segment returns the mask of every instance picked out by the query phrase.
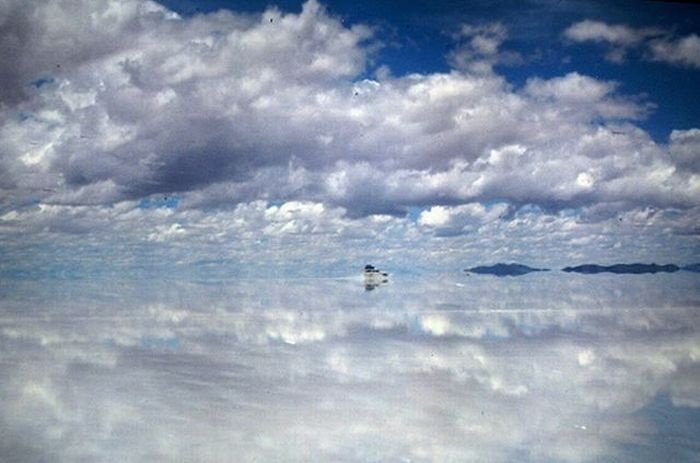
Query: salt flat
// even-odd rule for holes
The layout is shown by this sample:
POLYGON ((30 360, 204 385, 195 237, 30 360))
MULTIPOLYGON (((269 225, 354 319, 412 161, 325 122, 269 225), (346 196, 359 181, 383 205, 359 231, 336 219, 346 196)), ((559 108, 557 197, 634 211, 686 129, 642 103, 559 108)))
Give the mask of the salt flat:
POLYGON ((700 278, 695 274, 608 276, 581 276, 555 272, 503 279, 488 276, 440 275, 397 277, 369 292, 360 278, 199 281, 122 280, 6 281, 0 284, 0 456, 3 461, 212 461, 539 461, 697 461, 700 453, 700 337, 700 278))

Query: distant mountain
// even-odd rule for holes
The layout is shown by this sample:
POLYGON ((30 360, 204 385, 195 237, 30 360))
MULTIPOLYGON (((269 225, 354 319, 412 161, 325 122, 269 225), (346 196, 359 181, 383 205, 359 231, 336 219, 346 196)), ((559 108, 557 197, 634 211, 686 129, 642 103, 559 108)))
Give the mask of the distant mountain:
MULTIPOLYGON (((659 265, 654 263, 650 264, 635 263, 631 264, 616 264, 607 266, 595 264, 587 264, 576 266, 565 267, 561 271, 574 273, 587 274, 610 273, 619 274, 639 274, 672 273, 682 270, 700 273, 700 263, 680 267, 674 264, 659 265)), ((470 273, 492 275, 501 277, 506 276, 521 276, 532 272, 549 271, 549 269, 528 267, 530 266, 514 263, 510 264, 499 263, 489 266, 477 266, 463 270, 470 273)))
POLYGON ((571 267, 566 267, 562 269, 565 272, 572 272, 586 274, 594 274, 608 272, 608 273, 623 274, 640 274, 665 272, 669 273, 678 271, 681 269, 677 265, 671 264, 666 265, 633 263, 635 264, 617 264, 608 266, 604 266, 595 264, 588 264, 571 267))
POLYGON ((467 269, 464 271, 479 274, 488 274, 498 276, 518 276, 527 274, 532 272, 547 271, 550 269, 544 269, 534 268, 520 264, 510 264, 498 263, 491 266, 479 266, 467 269))

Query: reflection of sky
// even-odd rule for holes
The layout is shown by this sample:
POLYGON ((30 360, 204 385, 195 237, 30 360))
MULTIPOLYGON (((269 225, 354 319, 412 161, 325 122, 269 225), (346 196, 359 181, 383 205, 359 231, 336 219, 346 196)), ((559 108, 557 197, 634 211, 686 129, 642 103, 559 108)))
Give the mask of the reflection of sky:
POLYGON ((367 292, 360 279, 253 280, 222 283, 123 282, 0 282, 0 461, 478 461, 659 461, 664 454, 674 461, 698 461, 700 448, 695 438, 700 429, 700 287, 697 275, 584 276, 555 273, 504 279, 460 275, 392 282, 367 292))

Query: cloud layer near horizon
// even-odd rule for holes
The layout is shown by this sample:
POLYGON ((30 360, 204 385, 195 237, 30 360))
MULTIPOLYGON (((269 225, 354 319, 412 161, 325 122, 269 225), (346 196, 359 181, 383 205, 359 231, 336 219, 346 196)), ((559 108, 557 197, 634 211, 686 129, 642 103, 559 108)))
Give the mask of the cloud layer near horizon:
MULTIPOLYGON (((18 243, 28 235, 47 237, 120 231, 142 242, 163 242, 185 237, 210 241, 289 235, 333 235, 335 239, 398 236, 410 243, 424 238, 468 235, 478 242, 487 234, 513 240, 515 253, 529 240, 559 244, 598 240, 624 249, 626 233, 667 230, 679 237, 677 254, 694 250, 700 204, 699 129, 673 131, 667 144, 659 144, 637 125, 655 106, 640 96, 621 94, 618 83, 574 72, 548 79, 533 76, 517 89, 493 69, 499 63, 517 64, 521 56, 502 50, 508 30, 501 24, 462 27, 453 52, 445 58, 455 67, 451 72, 394 76, 374 58, 382 44, 367 25, 348 25, 312 0, 297 15, 272 9, 253 16, 224 11, 184 18, 153 2, 100 0, 69 9, 59 2, 4 3, 0 45, 3 63, 12 55, 17 64, 2 70, 5 85, 1 94, 0 231, 18 243), (145 198, 176 197, 175 207, 143 208, 145 198), (543 226, 519 235, 517 221, 526 215, 543 226), (620 234, 616 222, 629 217, 643 217, 626 231, 620 234)), ((598 36, 614 44, 634 45, 648 36, 645 32, 600 28, 598 36)), ((569 39, 594 40, 593 32, 579 24, 568 30, 569 39)), ((644 249, 657 247, 663 237, 650 232, 644 249)))

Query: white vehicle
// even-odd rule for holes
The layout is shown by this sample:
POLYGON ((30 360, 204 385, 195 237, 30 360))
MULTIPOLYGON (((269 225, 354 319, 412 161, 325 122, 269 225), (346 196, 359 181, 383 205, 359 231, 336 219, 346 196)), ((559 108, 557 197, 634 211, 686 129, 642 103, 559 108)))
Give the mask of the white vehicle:
POLYGON ((364 268, 364 280, 366 287, 375 287, 383 283, 388 282, 388 273, 380 270, 371 265, 366 265, 364 268))

